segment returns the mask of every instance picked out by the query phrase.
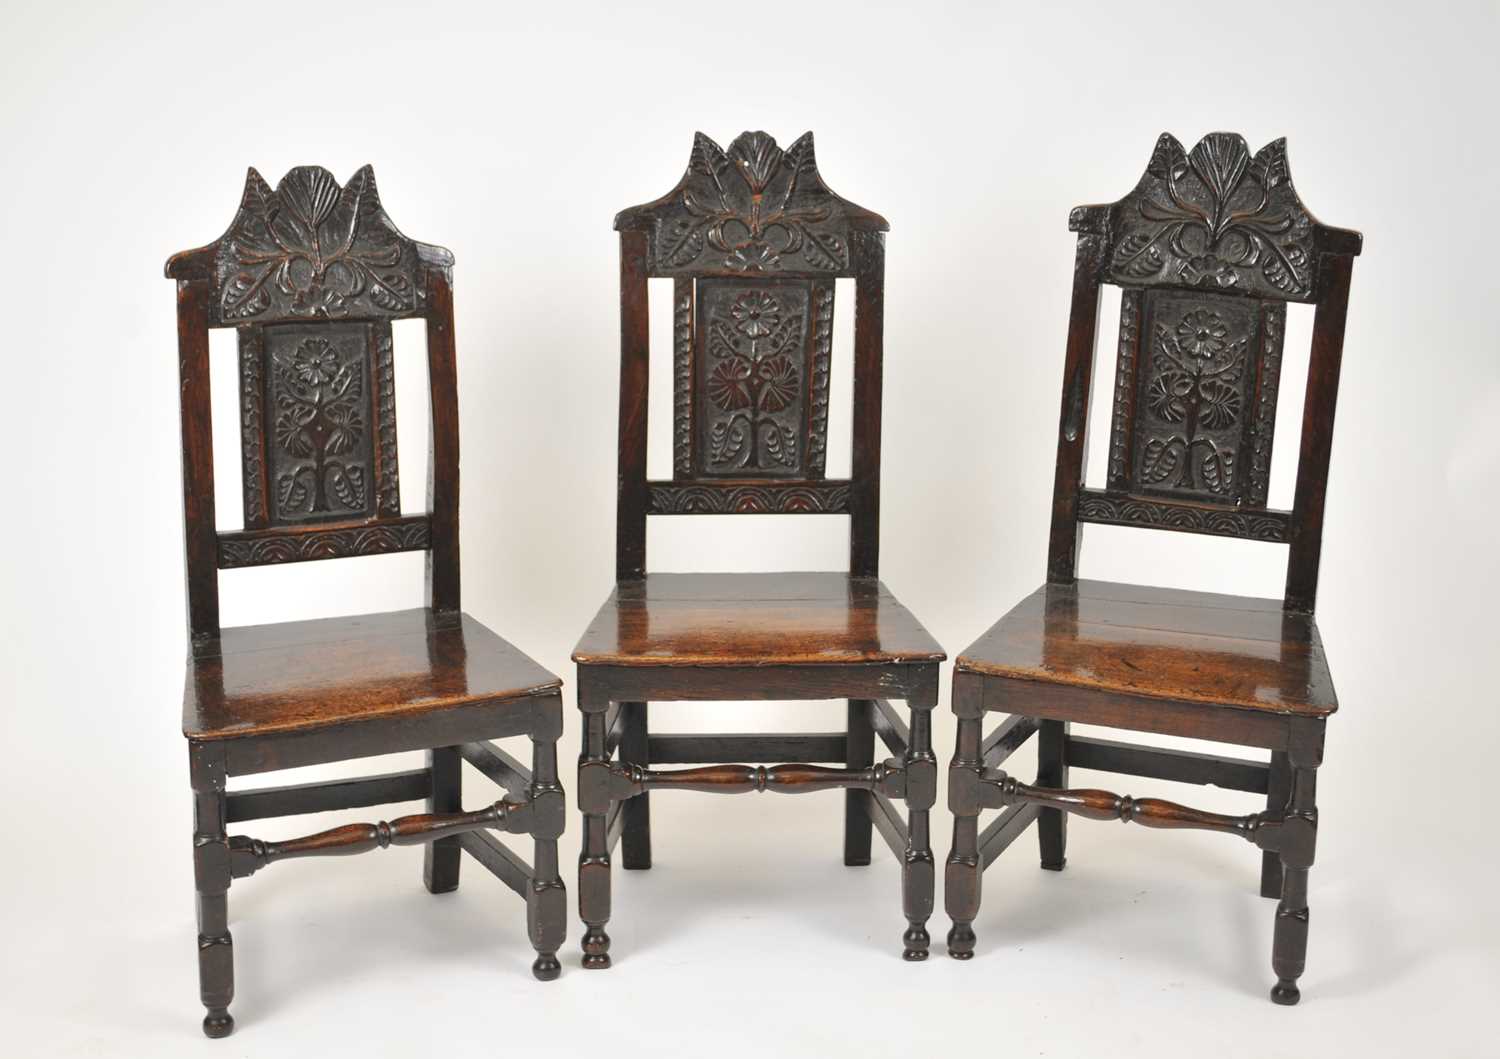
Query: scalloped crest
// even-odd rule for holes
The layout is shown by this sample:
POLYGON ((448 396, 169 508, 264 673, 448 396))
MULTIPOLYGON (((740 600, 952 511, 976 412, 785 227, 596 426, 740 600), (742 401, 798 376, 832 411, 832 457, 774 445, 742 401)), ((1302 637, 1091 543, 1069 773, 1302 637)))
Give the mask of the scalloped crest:
POLYGON ((381 205, 372 167, 366 164, 343 187, 328 170, 314 165, 290 169, 274 191, 254 168, 249 168, 238 212, 225 235, 207 248, 175 256, 168 264, 168 275, 181 277, 207 270, 213 282, 216 322, 223 324, 293 320, 399 317, 421 312, 425 298, 422 266, 449 267, 453 259, 447 251, 412 241, 398 230, 381 205))
POLYGON ((882 217, 837 196, 825 185, 817 168, 811 131, 783 151, 768 133, 744 132, 725 150, 700 131, 695 137, 686 173, 673 191, 657 201, 620 212, 614 225, 621 230, 644 229, 649 233, 650 271, 659 275, 796 272, 847 275, 854 271, 858 232, 883 231, 889 227, 882 217))
MULTIPOLYGON (((1298 198, 1287 163, 1285 138, 1271 141, 1252 156, 1243 136, 1217 131, 1207 135, 1189 152, 1168 132, 1159 137, 1146 171, 1134 191, 1109 208, 1111 245, 1106 271, 1108 281, 1129 286, 1167 284, 1287 300, 1315 300, 1317 284, 1317 243, 1321 233, 1337 233, 1319 224, 1298 198)), ((1075 227, 1080 227, 1085 210, 1075 213, 1075 227)))

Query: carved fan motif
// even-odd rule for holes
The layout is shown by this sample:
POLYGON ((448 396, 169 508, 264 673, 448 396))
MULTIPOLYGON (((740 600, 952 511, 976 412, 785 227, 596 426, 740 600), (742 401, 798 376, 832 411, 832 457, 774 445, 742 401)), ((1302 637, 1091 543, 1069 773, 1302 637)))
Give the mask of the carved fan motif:
POLYGON ((1312 219, 1298 200, 1287 169, 1285 140, 1275 140, 1252 157, 1242 136, 1223 132, 1210 134, 1189 152, 1170 134, 1162 134, 1138 189, 1119 203, 1116 240, 1108 271, 1114 282, 1135 283, 1166 280, 1194 286, 1305 300, 1313 295, 1312 219))
POLYGON ((274 192, 254 169, 250 170, 239 213, 218 249, 219 310, 222 321, 396 315, 417 310, 423 296, 415 279, 414 245, 399 234, 382 210, 371 167, 360 169, 344 188, 320 166, 291 169, 274 192))
POLYGON ((686 173, 675 190, 655 203, 622 212, 616 227, 647 229, 651 234, 654 268, 659 274, 715 271, 758 274, 788 271, 850 274, 853 264, 856 231, 883 231, 887 226, 881 218, 832 194, 818 174, 811 132, 805 134, 784 151, 769 134, 760 131, 742 133, 726 150, 702 133, 696 134, 686 173))

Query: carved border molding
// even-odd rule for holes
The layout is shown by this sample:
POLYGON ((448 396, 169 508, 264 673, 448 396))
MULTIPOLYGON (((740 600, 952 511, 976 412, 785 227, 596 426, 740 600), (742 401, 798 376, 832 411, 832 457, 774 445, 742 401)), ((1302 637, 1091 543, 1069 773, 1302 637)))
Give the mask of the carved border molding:
POLYGON ((703 514, 849 513, 850 482, 836 480, 763 484, 648 482, 648 513, 658 515, 703 514))
POLYGON ((1247 511, 1227 509, 1217 510, 1192 505, 1142 499, 1134 496, 1114 496, 1094 490, 1082 490, 1079 495, 1078 518, 1084 522, 1157 528, 1286 544, 1289 534, 1290 516, 1288 512, 1272 510, 1247 511))
POLYGON ((294 532, 220 534, 218 550, 219 569, 228 569, 334 558, 352 557, 426 549, 430 547, 430 523, 427 516, 416 516, 411 519, 353 527, 294 532))

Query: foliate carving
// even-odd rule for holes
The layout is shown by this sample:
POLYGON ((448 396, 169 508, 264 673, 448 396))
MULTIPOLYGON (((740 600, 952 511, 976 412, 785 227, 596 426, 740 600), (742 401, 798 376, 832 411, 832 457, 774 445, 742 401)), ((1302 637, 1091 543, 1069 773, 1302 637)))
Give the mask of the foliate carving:
POLYGON ((242 332, 239 356, 241 431, 243 518, 245 527, 260 527, 267 523, 268 510, 265 489, 265 358, 262 332, 257 328, 249 328, 242 332))
POLYGON ((1107 276, 1116 283, 1168 282, 1289 299, 1312 300, 1315 283, 1312 219, 1295 194, 1287 165, 1285 140, 1270 142, 1252 157, 1242 136, 1222 132, 1209 134, 1188 153, 1170 133, 1160 136, 1146 173, 1134 192, 1117 205, 1117 228, 1107 276))
POLYGON ((1251 461, 1245 503, 1255 506, 1264 506, 1268 499, 1272 447, 1285 327, 1286 306, 1278 302, 1263 303, 1261 319, 1261 348, 1258 377, 1255 381, 1255 412, 1250 424, 1249 442, 1251 461))
POLYGON ((826 467, 826 443, 829 408, 832 328, 834 299, 834 289, 830 283, 824 282, 814 285, 813 308, 809 434, 807 467, 810 477, 822 477, 826 467))
POLYGON ((1244 299, 1156 292, 1148 296, 1149 309, 1134 422, 1134 480, 1143 492, 1160 492, 1202 497, 1233 504, 1246 492, 1241 483, 1240 453, 1245 433, 1245 417, 1255 374, 1258 304, 1244 299))
POLYGON ((649 512, 656 515, 683 514, 847 513, 849 509, 849 486, 847 482, 806 482, 786 485, 730 485, 726 483, 679 484, 654 483, 648 488, 649 512))
POLYGON ((263 536, 224 536, 220 538, 218 566, 223 569, 420 550, 430 547, 430 527, 427 518, 414 518, 409 521, 323 531, 278 534, 263 536))
POLYGON ((1170 502, 1155 502, 1127 496, 1118 496, 1087 490, 1080 495, 1079 520, 1097 523, 1141 526, 1280 543, 1288 541, 1288 519, 1284 512, 1264 511, 1256 512, 1198 507, 1170 502))
POLYGON ((343 328, 271 328, 266 334, 270 365, 268 383, 273 432, 269 441, 273 520, 281 523, 346 519, 372 513, 373 465, 370 422, 371 408, 367 331, 360 325, 343 328))
POLYGON ((398 468, 393 350, 393 339, 388 325, 378 325, 375 336, 374 365, 376 408, 376 470, 377 476, 376 513, 380 516, 400 516, 400 502, 398 468))
POLYGON ((850 274, 850 224, 885 229, 884 220, 832 194, 817 171, 811 132, 784 150, 765 132, 746 132, 734 140, 726 151, 701 132, 696 135, 687 172, 675 190, 658 202, 624 212, 617 221, 618 228, 646 227, 651 237, 654 270, 660 273, 716 271, 762 273, 780 270, 850 274))
POLYGON ((678 279, 674 285, 674 472, 677 477, 686 478, 692 475, 693 313, 692 279, 678 279))
POLYGON ((215 266, 220 321, 403 315, 416 311, 425 296, 416 277, 416 246, 399 234, 381 207, 371 167, 358 171, 345 188, 320 166, 291 169, 274 192, 254 169, 250 170, 239 213, 218 248, 215 266))
POLYGON ((699 337, 695 413, 696 470, 703 475, 718 477, 801 477, 808 462, 810 386, 815 381, 809 349, 809 319, 813 309, 812 288, 809 284, 752 284, 703 280, 699 285, 699 337))
POLYGON ((1108 479, 1112 488, 1122 487, 1128 482, 1131 468, 1130 450, 1139 357, 1142 297, 1139 291, 1122 291, 1119 343, 1116 372, 1108 479))

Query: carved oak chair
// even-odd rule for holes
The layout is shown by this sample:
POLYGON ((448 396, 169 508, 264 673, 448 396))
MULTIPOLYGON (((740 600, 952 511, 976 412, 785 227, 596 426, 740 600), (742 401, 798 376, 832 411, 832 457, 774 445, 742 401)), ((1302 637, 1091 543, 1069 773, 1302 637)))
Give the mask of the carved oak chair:
POLYGON ((349 854, 395 845, 426 844, 423 881, 433 894, 458 887, 460 851, 468 851, 525 900, 537 978, 557 978, 567 906, 555 848, 566 818, 554 747, 561 731, 560 680, 460 610, 457 405, 450 252, 405 238, 384 213, 369 166, 342 188, 326 169, 294 168, 274 191, 251 168, 235 221, 217 242, 170 258, 165 273, 177 282, 185 539, 190 644, 183 713, 195 807, 194 849, 201 993, 210 1038, 232 1032, 233 966, 226 900, 231 881, 286 858, 349 854), (425 607, 397 612, 220 629, 218 570, 415 550, 427 551, 425 607), (431 409, 428 512, 403 516, 399 502, 391 320, 426 320, 431 409), (244 530, 216 531, 210 404, 209 328, 234 327, 238 334, 244 530), (386 775, 239 792, 226 791, 228 777, 415 749, 428 749, 426 768, 386 775), (353 824, 288 842, 228 836, 227 825, 243 821, 424 799, 430 813, 373 824, 353 824), (461 811, 461 764, 465 759, 511 795, 475 812, 461 811), (485 829, 532 835, 536 861, 530 866, 485 829), (532 741, 532 770, 486 740, 522 735, 532 741))
POLYGON ((717 792, 846 790, 844 863, 869 864, 872 823, 903 862, 906 959, 925 959, 935 884, 928 818, 937 788, 930 727, 943 651, 877 577, 885 220, 831 193, 817 171, 810 132, 784 151, 764 132, 748 132, 724 149, 698 133, 686 175, 663 199, 619 213, 622 328, 616 586, 574 651, 585 730, 578 785, 584 828, 578 885, 585 968, 608 968, 611 850, 621 839, 626 869, 652 866, 648 791, 673 789, 717 792), (841 514, 851 518, 849 573, 647 573, 645 547, 648 515, 841 514), (833 699, 847 699, 847 730, 830 734, 671 735, 648 732, 647 701, 833 699), (648 276, 674 280, 674 469, 671 481, 647 480, 648 276), (837 276, 856 279, 852 477, 843 481, 825 477, 831 329, 837 276), (912 713, 909 727, 885 698, 905 699, 912 713), (877 734, 895 757, 880 764, 873 759, 877 734), (660 764, 701 764, 698 769, 658 770, 660 764), (903 825, 896 803, 904 800, 909 816, 903 825))
POLYGON ((1043 868, 1064 868, 1067 813, 1166 828, 1196 828, 1238 835, 1263 850, 1261 894, 1279 899, 1274 934, 1275 1002, 1297 1003, 1308 929, 1307 887, 1317 823, 1314 783, 1323 752, 1325 722, 1338 706, 1314 615, 1328 467, 1352 261, 1362 247, 1359 233, 1320 225, 1293 189, 1281 139, 1252 156, 1241 136, 1214 132, 1189 152, 1164 133, 1136 190, 1112 205, 1079 207, 1069 221, 1079 234, 1062 398, 1047 580, 957 659, 952 690, 959 735, 948 781, 955 836, 945 875, 950 956, 972 957, 982 872, 1035 820, 1043 868), (1258 599, 1082 580, 1076 574, 1080 522, 1211 534, 1288 545, 1285 599, 1258 599), (1292 300, 1316 305, 1294 504, 1290 512, 1266 507, 1286 307, 1292 300), (1082 485, 1100 283, 1121 287, 1121 319, 1107 483, 1102 491, 1082 485), (1097 790, 1067 790, 1071 767, 1217 786, 1266 796, 1266 811, 1235 817, 1097 790), (1211 740, 1270 750, 1267 763, 1071 735, 1072 722, 1211 740), (1037 784, 1021 784, 998 767, 1034 733, 1039 737, 1037 784), (981 724, 989 709, 1013 715, 986 739, 981 724), (1006 810, 979 833, 979 813, 994 808, 1006 810))

